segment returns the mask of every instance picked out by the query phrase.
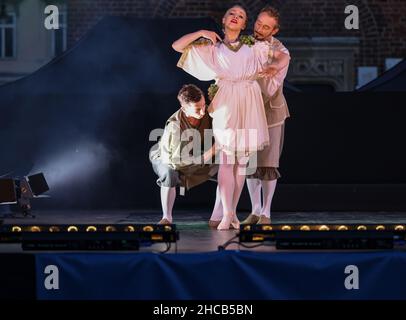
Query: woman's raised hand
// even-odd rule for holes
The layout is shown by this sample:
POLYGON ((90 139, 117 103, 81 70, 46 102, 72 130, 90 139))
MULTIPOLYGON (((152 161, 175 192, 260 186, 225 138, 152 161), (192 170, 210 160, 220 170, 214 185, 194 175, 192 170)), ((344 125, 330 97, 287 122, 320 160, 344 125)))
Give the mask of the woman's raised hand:
POLYGON ((207 30, 201 30, 200 33, 201 37, 203 37, 212 41, 214 45, 218 41, 222 41, 221 37, 215 32, 207 30))

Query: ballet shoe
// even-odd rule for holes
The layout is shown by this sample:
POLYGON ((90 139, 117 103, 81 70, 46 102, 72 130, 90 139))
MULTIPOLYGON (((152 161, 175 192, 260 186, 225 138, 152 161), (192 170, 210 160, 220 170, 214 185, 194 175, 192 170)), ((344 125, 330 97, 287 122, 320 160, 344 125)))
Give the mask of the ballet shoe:
POLYGON ((209 227, 209 228, 216 229, 217 229, 217 228, 221 221, 211 220, 210 219, 208 223, 209 227))
POLYGON ((158 224, 163 225, 168 225, 173 223, 168 220, 169 219, 164 218, 160 220, 158 224))
POLYGON ((254 224, 259 223, 257 222, 261 219, 260 218, 258 215, 250 214, 245 220, 240 223, 244 225, 247 224, 254 224))
POLYGON ((258 224, 271 224, 271 219, 267 217, 264 215, 260 215, 260 217, 257 223, 258 224))
POLYGON ((236 214, 234 214, 233 219, 231 223, 231 227, 234 229, 239 230, 240 228, 240 220, 239 222, 238 218, 236 214))
POLYGON ((220 223, 217 228, 217 230, 229 230, 230 228, 230 226, 233 220, 234 215, 232 214, 224 214, 222 219, 220 223))

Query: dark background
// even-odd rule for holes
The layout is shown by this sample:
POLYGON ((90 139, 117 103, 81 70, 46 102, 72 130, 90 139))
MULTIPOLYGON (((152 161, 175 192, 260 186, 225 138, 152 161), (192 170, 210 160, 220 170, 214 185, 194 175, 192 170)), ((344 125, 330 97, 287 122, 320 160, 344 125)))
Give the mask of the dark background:
MULTIPOLYGON (((180 55, 171 49, 171 43, 187 30, 196 30, 202 28, 217 29, 211 19, 178 19, 146 20, 124 17, 107 17, 100 22, 74 47, 33 74, 23 79, 0 87, 0 175, 6 174, 15 177, 43 171, 49 183, 51 199, 39 200, 36 205, 41 208, 160 208, 159 189, 155 183, 156 178, 149 163, 148 152, 153 143, 148 141, 151 130, 163 127, 166 120, 178 107, 176 94, 183 83, 196 83, 205 91, 210 83, 200 83, 175 66, 180 55)), ((406 160, 405 146, 406 92, 391 92, 386 83, 386 91, 380 91, 378 87, 360 92, 305 93, 284 87, 292 117, 286 123, 285 145, 281 161, 282 180, 275 197, 273 210, 405 210, 406 160)), ((209 182, 188 192, 187 197, 177 199, 178 208, 212 208, 216 183, 209 182)), ((250 209, 246 191, 240 204, 242 209, 250 209)))

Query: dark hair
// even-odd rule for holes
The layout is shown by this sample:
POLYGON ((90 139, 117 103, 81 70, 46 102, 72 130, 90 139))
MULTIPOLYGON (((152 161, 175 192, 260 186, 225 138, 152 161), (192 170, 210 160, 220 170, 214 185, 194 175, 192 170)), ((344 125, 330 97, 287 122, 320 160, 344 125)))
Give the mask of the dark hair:
POLYGON ((260 12, 260 14, 262 13, 266 13, 271 17, 275 19, 277 23, 277 28, 280 28, 280 15, 279 10, 272 6, 268 5, 269 6, 265 6, 260 12))
POLYGON ((187 103, 193 102, 196 103, 200 101, 204 95, 204 94, 201 89, 196 86, 197 85, 189 84, 185 84, 187 85, 183 85, 179 92, 177 97, 180 102, 187 103))

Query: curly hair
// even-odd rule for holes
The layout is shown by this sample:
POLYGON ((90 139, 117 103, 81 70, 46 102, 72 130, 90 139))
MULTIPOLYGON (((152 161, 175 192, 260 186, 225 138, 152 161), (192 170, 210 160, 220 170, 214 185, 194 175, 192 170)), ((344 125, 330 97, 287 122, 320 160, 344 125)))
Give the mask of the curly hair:
POLYGON ((185 84, 187 85, 183 85, 179 92, 177 97, 181 104, 182 103, 189 103, 193 102, 195 103, 199 102, 204 95, 203 91, 195 85, 191 84, 185 84))

